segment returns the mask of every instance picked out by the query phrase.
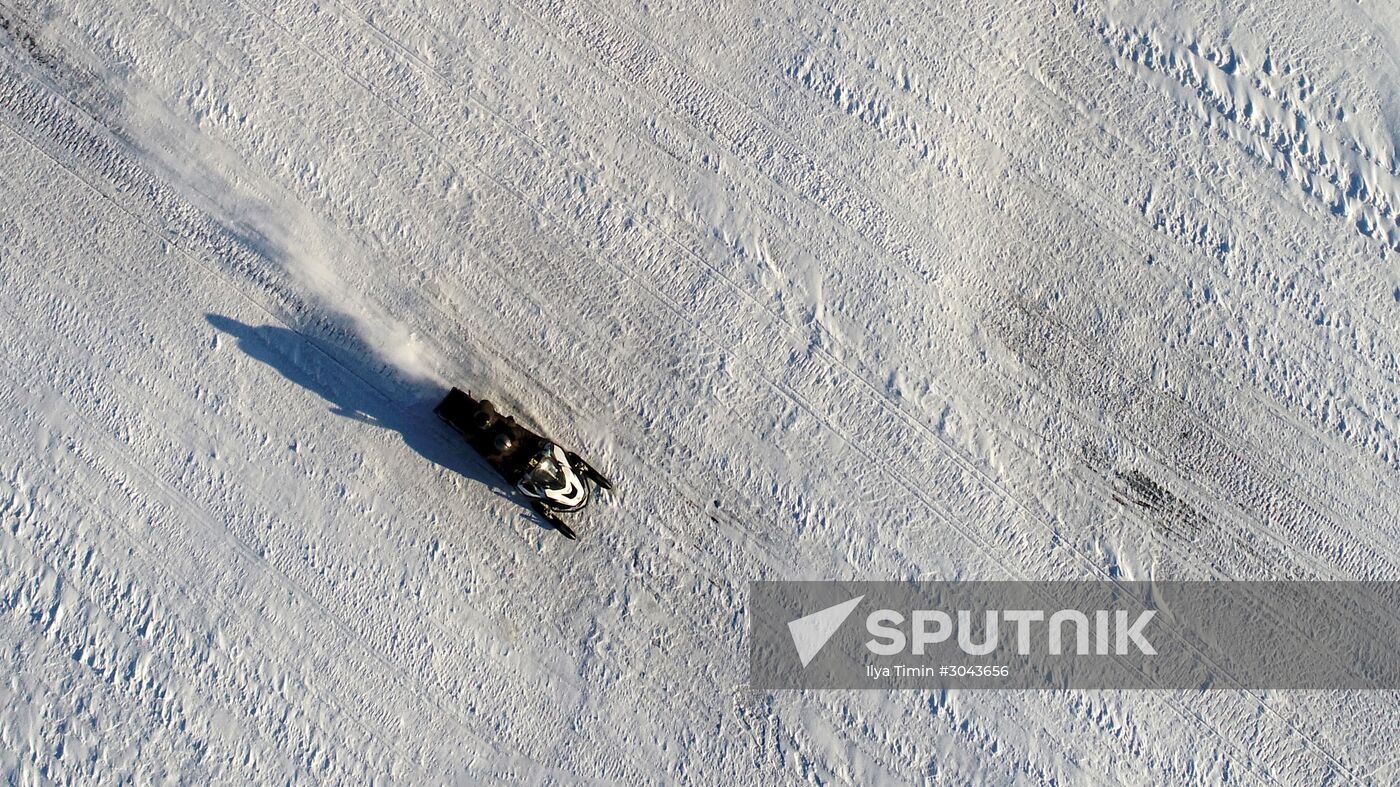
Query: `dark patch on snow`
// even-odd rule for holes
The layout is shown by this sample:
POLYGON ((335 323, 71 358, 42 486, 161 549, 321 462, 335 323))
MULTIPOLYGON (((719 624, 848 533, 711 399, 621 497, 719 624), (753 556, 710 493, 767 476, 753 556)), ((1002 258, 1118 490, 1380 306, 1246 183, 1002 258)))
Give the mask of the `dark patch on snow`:
POLYGON ((1127 486, 1122 495, 1115 494, 1115 498, 1126 505, 1134 505, 1148 513, 1150 518, 1158 528, 1174 536, 1191 539, 1209 524, 1209 520, 1189 504, 1174 495, 1146 474, 1138 470, 1114 473, 1115 477, 1127 486))

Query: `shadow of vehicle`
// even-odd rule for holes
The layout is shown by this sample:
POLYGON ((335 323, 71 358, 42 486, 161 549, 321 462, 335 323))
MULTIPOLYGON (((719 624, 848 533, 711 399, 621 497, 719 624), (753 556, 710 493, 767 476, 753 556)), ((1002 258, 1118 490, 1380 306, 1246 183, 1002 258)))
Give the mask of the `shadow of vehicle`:
POLYGON ((497 495, 521 504, 523 512, 540 527, 547 528, 520 500, 512 488, 449 427, 431 411, 447 390, 432 383, 396 381, 391 395, 369 381, 377 374, 376 354, 365 345, 335 348, 364 363, 362 370, 335 358, 304 336, 281 326, 253 326, 216 314, 205 315, 211 326, 236 340, 239 350, 274 369, 285 379, 312 392, 327 402, 332 413, 399 434, 410 449, 435 465, 484 485, 497 495))

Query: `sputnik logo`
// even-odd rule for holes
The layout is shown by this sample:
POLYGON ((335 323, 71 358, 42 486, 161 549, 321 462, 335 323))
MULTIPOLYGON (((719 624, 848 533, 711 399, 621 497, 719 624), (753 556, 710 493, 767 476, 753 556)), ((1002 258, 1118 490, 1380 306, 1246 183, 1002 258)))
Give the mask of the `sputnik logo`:
POLYGON ((863 598, 863 595, 789 622, 788 625, 794 645, 804 668, 813 660, 863 598))

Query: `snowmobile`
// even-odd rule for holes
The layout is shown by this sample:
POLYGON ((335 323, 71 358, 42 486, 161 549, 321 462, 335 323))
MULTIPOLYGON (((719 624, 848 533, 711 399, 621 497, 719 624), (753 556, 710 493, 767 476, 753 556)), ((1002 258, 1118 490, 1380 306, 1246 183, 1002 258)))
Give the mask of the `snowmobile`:
POLYGON ((611 482, 576 454, 565 450, 551 440, 522 426, 511 416, 501 414, 490 401, 476 398, 454 387, 435 408, 435 413, 464 437, 474 450, 484 458, 504 479, 528 499, 533 510, 567 538, 575 539, 576 535, 559 514, 581 511, 592 495, 591 483, 604 490, 611 490, 611 482))

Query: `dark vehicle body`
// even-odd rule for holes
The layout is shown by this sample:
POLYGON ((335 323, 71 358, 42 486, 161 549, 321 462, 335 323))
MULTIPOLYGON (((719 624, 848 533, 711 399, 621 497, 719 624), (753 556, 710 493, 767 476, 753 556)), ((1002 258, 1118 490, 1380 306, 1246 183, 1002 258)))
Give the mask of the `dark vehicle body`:
POLYGON ((541 454, 555 447, 553 441, 519 424, 512 416, 500 413, 489 400, 475 398, 470 394, 454 387, 435 408, 435 413, 458 432, 504 479, 530 499, 532 508, 568 538, 576 538, 574 532, 558 514, 582 510, 592 493, 586 486, 590 482, 604 489, 611 489, 610 482, 574 453, 560 450, 570 468, 584 485, 584 493, 575 504, 561 505, 558 501, 530 494, 531 486, 527 481, 541 454))

